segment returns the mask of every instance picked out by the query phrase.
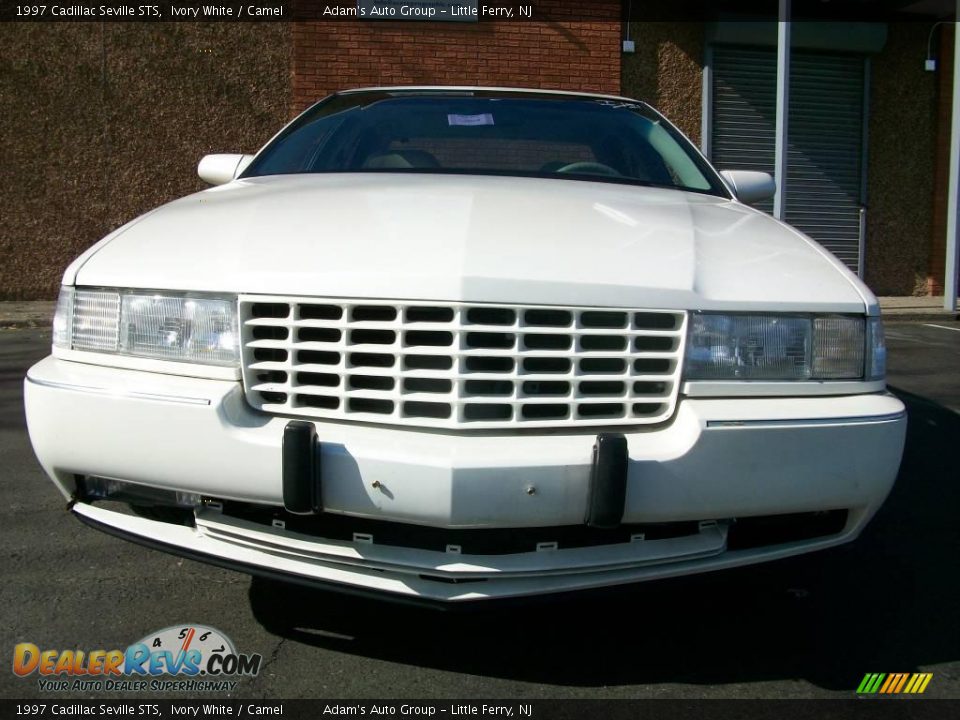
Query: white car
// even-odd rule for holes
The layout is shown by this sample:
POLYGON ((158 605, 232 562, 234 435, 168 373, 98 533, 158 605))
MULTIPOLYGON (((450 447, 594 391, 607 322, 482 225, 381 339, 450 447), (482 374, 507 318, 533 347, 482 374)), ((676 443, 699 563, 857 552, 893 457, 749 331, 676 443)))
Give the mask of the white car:
POLYGON ((877 300, 863 284, 815 241, 745 204, 771 195, 773 180, 759 172, 717 172, 669 122, 643 102, 617 97, 511 89, 422 87, 339 92, 306 110, 255 155, 211 155, 201 161, 198 174, 217 187, 168 203, 113 232, 77 259, 65 273, 54 325, 52 355, 30 369, 25 384, 28 427, 38 459, 80 520, 109 533, 166 551, 244 571, 341 589, 438 601, 466 601, 607 586, 733 567, 839 545, 855 538, 886 498, 899 468, 906 426, 905 406, 885 390, 885 349, 877 300))

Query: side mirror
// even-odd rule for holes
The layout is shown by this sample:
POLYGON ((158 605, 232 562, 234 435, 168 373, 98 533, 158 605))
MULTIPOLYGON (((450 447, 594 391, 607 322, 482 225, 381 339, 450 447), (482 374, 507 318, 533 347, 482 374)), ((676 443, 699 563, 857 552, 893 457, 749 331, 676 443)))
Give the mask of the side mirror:
POLYGON ((725 170, 720 173, 736 196, 742 203, 749 204, 771 198, 775 195, 776 187, 774 179, 767 173, 755 171, 735 170, 725 170))
POLYGON ((221 185, 231 181, 240 174, 249 164, 255 156, 239 154, 211 154, 203 157, 198 165, 197 171, 200 178, 212 186, 221 185))

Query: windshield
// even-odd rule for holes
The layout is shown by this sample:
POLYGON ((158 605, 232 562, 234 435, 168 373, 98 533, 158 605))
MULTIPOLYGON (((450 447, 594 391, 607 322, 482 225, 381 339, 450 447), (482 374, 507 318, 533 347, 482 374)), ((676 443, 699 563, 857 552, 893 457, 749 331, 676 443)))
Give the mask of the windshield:
POLYGON ((665 187, 730 197, 715 173, 672 126, 645 104, 596 98, 487 91, 371 91, 334 95, 304 113, 260 153, 242 177, 303 173, 361 172, 482 174, 588 180, 665 187))

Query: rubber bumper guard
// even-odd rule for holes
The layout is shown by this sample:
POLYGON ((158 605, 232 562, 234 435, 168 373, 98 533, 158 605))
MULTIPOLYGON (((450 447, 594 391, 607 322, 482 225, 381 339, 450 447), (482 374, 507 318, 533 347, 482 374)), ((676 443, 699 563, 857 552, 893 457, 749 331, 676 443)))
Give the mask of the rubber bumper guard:
POLYGON ((588 526, 603 529, 616 528, 621 524, 625 509, 628 467, 628 450, 626 438, 622 434, 602 433, 597 436, 594 448, 590 482, 588 506, 585 521, 588 526))
POLYGON ((311 514, 323 512, 320 464, 320 455, 315 426, 310 422, 292 421, 285 426, 282 443, 282 480, 284 505, 287 511, 296 514, 311 514))

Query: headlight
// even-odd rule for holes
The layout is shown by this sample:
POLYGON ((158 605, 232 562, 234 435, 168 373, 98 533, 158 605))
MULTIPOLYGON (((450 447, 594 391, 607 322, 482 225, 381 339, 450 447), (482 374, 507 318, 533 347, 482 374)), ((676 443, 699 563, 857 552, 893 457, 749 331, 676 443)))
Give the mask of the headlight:
POLYGON ((215 365, 236 365, 239 361, 238 331, 235 298, 202 296, 182 293, 153 293, 136 290, 93 290, 64 287, 61 291, 54 320, 53 339, 56 348, 113 353, 150 358, 215 365))
POLYGON ((69 349, 72 343, 72 327, 74 296, 74 287, 61 286, 52 326, 52 340, 54 347, 69 349))
POLYGON ((869 360, 867 367, 867 380, 881 380, 885 379, 886 361, 886 353, 884 329, 882 319, 878 317, 868 319, 867 327, 869 360))
POLYGON ((813 316, 761 314, 731 315, 693 312, 691 318, 685 365, 685 377, 692 380, 736 380, 777 381, 883 379, 882 327, 879 318, 870 320, 869 327, 863 317, 838 315, 813 316))

